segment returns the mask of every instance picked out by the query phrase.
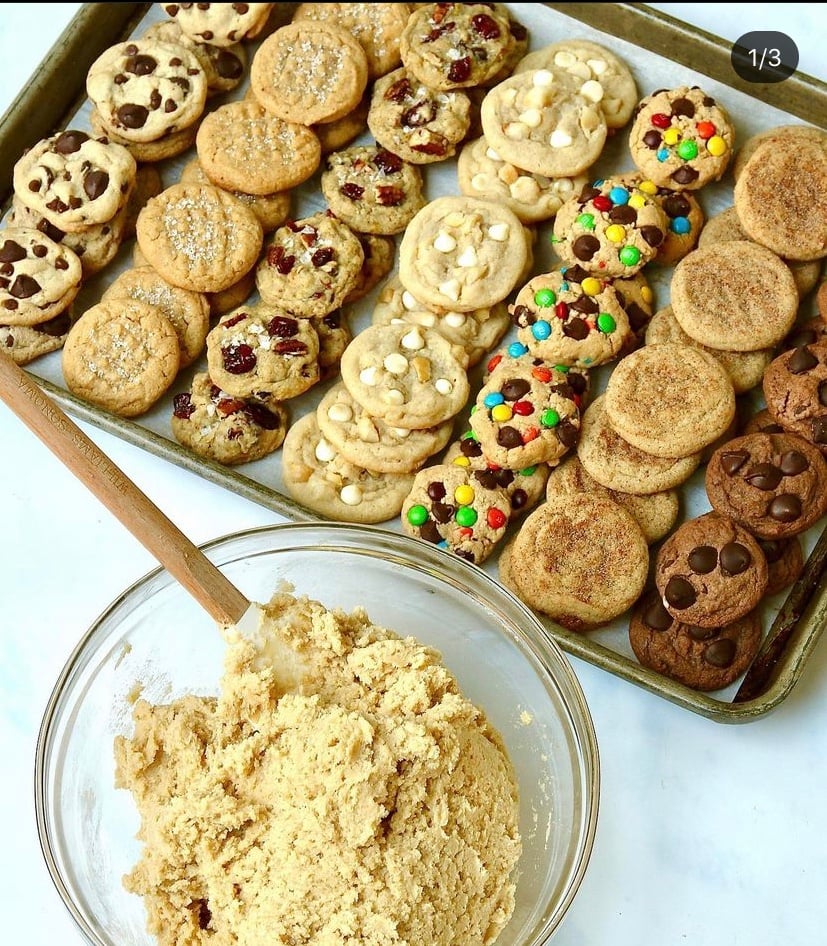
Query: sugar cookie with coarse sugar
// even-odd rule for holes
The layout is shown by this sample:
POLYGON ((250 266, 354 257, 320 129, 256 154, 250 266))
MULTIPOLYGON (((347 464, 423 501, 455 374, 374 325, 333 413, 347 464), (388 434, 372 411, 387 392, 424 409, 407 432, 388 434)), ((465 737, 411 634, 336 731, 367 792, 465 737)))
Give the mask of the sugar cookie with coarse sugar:
POLYGON ((418 429, 435 426, 457 415, 466 404, 470 391, 466 368, 467 360, 464 350, 450 343, 435 331, 416 326, 391 324, 370 326, 356 335, 342 356, 341 365, 342 378, 350 393, 370 415, 379 417, 392 426, 418 429))
POLYGON ((727 430, 735 415, 735 395, 729 376, 716 359, 699 349, 679 344, 666 343, 644 347, 629 354, 618 363, 608 380, 605 392, 605 410, 608 421, 620 436, 639 449, 656 456, 671 458, 693 455, 715 440, 727 430))
POLYGON ((282 447, 282 474, 286 490, 293 499, 324 518, 339 521, 369 524, 387 521, 398 516, 413 484, 414 473, 382 473, 368 470, 347 461, 320 432, 315 412, 310 412, 297 420, 289 429, 282 447))
POLYGON ((208 43, 218 47, 226 47, 257 37, 266 26, 273 3, 252 3, 240 4, 218 3, 161 4, 164 12, 175 21, 186 35, 196 42, 208 43))
POLYGON ((469 561, 479 564, 485 561, 504 537, 510 516, 510 504, 505 491, 497 486, 483 484, 472 471, 453 464, 444 463, 426 467, 417 473, 401 512, 402 527, 407 534, 443 548, 469 561))
POLYGON ((233 466, 257 460, 272 453, 280 447, 286 434, 289 416, 286 406, 271 396, 264 394, 241 398, 228 394, 212 381, 207 373, 199 372, 193 378, 189 391, 174 395, 171 429, 176 440, 200 456, 227 466, 233 466))
POLYGON ((63 346, 62 363, 63 375, 68 389, 79 397, 117 415, 130 418, 142 415, 167 391, 177 375, 180 365, 180 348, 178 336, 171 324, 158 308, 144 301, 120 298, 116 300, 102 301, 86 310, 71 328, 63 346))
POLYGON ((361 45, 348 29, 330 20, 309 21, 299 20, 279 28, 264 40, 253 56, 250 69, 251 90, 257 101, 272 114, 286 121, 309 125, 333 121, 346 115, 358 105, 367 86, 368 70, 366 55, 361 45))
POLYGON ((527 260, 528 248, 523 225, 513 212, 500 204, 466 197, 448 197, 432 200, 411 221, 401 241, 399 251, 399 277, 405 288, 427 305, 449 310, 467 311, 493 305, 507 297, 521 277, 527 260))
POLYGON ((555 250, 566 263, 579 266, 593 274, 612 277, 627 277, 635 274, 656 257, 665 237, 668 224, 665 212, 654 197, 655 187, 648 182, 634 183, 627 176, 605 178, 585 187, 563 205, 554 220, 552 243, 555 250))
POLYGON ((693 190, 722 178, 732 157, 735 139, 734 128, 726 109, 699 87, 680 86, 672 89, 659 90, 641 101, 630 132, 629 145, 632 160, 645 178, 652 180, 656 185, 676 190, 693 190))
POLYGON ((259 195, 267 195, 286 190, 307 180, 318 168, 322 147, 312 130, 301 124, 282 120, 254 101, 244 100, 227 103, 210 112, 201 124, 196 137, 196 148, 203 171, 212 183, 228 190, 259 195))
POLYGON ((823 259, 827 254, 827 133, 818 138, 798 136, 784 139, 769 139, 758 146, 743 168, 734 188, 734 202, 741 225, 750 238, 767 247, 786 259, 806 261, 823 259))
POLYGON ((465 144, 458 157, 457 168, 458 181, 461 192, 467 196, 502 202, 513 211, 524 224, 534 224, 552 218, 569 198, 580 192, 587 182, 585 174, 569 177, 551 178, 526 171, 501 158, 483 136, 465 144))
POLYGON ((500 562, 500 576, 525 603, 573 631, 585 631, 604 625, 627 610, 643 592, 649 565, 648 545, 633 516, 607 496, 587 492, 552 497, 531 512, 508 548, 504 573, 502 556, 500 562))
POLYGON ((780 342, 793 326, 798 312, 799 298, 794 279, 789 269, 773 251, 750 241, 742 240, 700 247, 686 256, 675 267, 671 284, 671 303, 675 318, 687 334, 707 347, 746 352, 770 348, 780 342))
POLYGON ((481 104, 481 121, 485 138, 501 158, 532 172, 555 178, 576 175, 593 165, 601 153, 607 137, 606 120, 599 106, 573 89, 569 81, 561 79, 548 70, 540 69, 511 76, 489 91, 481 104))
POLYGON ((153 142, 168 134, 190 127, 202 117, 207 99, 207 77, 196 55, 184 46, 146 38, 127 41, 108 47, 89 68, 86 80, 86 91, 97 110, 104 125, 127 140, 138 142, 153 142))
POLYGON ((514 70, 516 74, 537 69, 544 69, 554 72, 562 72, 578 82, 577 87, 581 93, 597 103, 605 116, 607 125, 611 129, 621 128, 627 124, 638 101, 637 85, 630 69, 615 53, 601 45, 582 38, 576 38, 557 42, 530 53, 518 62, 514 70))
POLYGON ((254 267, 262 248, 263 234, 262 226, 253 211, 229 193, 216 187, 178 183, 171 186, 149 201, 139 215, 136 226, 137 241, 146 260, 171 284, 198 292, 217 292, 228 288, 237 282, 254 267))
POLYGON ((82 272, 80 260, 72 250, 56 242, 37 229, 25 227, 7 227, 0 232, 0 322, 9 325, 32 326, 47 322, 67 309, 75 298, 81 286, 82 272))
POLYGON ((15 163, 13 175, 14 192, 20 201, 64 232, 77 231, 110 221, 127 200, 135 185, 137 168, 135 160, 127 149, 104 138, 93 138, 83 131, 68 130, 37 142, 15 163))

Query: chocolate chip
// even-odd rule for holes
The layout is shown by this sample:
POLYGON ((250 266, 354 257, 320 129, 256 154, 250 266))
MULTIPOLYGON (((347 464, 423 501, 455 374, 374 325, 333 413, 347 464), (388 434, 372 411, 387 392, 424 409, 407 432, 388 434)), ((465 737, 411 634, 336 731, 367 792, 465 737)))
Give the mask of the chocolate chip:
POLYGON ((474 476, 483 488, 488 489, 494 489, 497 485, 495 472, 487 469, 485 470, 475 471, 474 476))
POLYGON ((643 226, 640 231, 641 235, 647 244, 652 247, 657 247, 663 242, 664 234, 660 228, 655 226, 643 226))
POLYGON ((774 564, 780 560, 784 552, 785 544, 778 540, 765 539, 759 540, 759 544, 769 565, 774 564))
POLYGON ((613 223, 624 225, 630 225, 635 223, 637 219, 637 211, 628 204, 623 204, 613 207, 608 214, 609 220, 613 223))
POLYGON ((578 341, 585 339, 589 334, 590 330, 588 324, 584 321, 578 318, 571 318, 565 322, 562 329, 563 335, 578 341))
POLYGON ((818 365, 818 359, 811 353, 807 347, 801 346, 796 349, 787 361, 787 367, 790 372, 794 374, 801 374, 806 372, 818 365))
POLYGON ((720 461, 723 471, 730 476, 734 475, 744 464, 749 459, 750 455, 747 451, 742 450, 740 451, 728 451, 721 454, 720 461))
POLYGON ((675 609, 682 610, 691 606, 696 602, 697 596, 694 588, 689 581, 681 576, 673 576, 668 581, 664 592, 664 596, 668 604, 675 609))
POLYGON ((585 234, 578 237, 574 242, 571 249, 578 260, 587 261, 591 260, 600 248, 600 243, 597 238, 589 234, 585 234))
POLYGON ((708 640, 718 634, 720 629, 714 627, 708 628, 691 625, 686 628, 689 636, 696 641, 703 641, 708 640))
POLYGON ((216 71, 221 78, 229 80, 237 80, 242 76, 244 69, 243 63, 235 54, 221 48, 218 53, 215 60, 216 71))
POLYGON ((497 441, 499 445, 507 449, 511 449, 522 446, 522 437, 518 430, 510 426, 504 426, 499 431, 497 435, 497 441))
POLYGON ((819 403, 823 406, 827 406, 827 381, 821 381, 818 387, 818 397, 819 403))
POLYGON ((530 391, 531 385, 526 379, 514 378, 516 379, 510 379, 501 385, 500 391, 506 401, 518 401, 530 391))
POLYGON ((691 550, 687 558, 690 568, 697 574, 707 574, 713 571, 717 567, 718 561, 718 554, 717 549, 711 546, 698 546, 691 550))
POLYGON ((499 469, 494 471, 495 482, 498 487, 503 488, 507 488, 514 482, 514 472, 507 469, 499 469))
POLYGON ((800 452, 795 450, 791 450, 784 453, 781 457, 779 466, 784 476, 793 476, 798 475, 806 471, 810 465, 806 456, 800 452))
POLYGON ((720 557, 721 570, 724 575, 731 576, 737 575, 742 573, 752 564, 752 556, 749 550, 741 544, 736 542, 726 543, 721 550, 720 557))
POLYGON ((519 510, 525 508, 528 502, 528 495, 525 490, 519 488, 514 490, 510 497, 512 510, 519 510))
POLYGON ((736 654, 736 644, 729 638, 722 638, 708 645, 704 652, 704 660, 711 665, 721 669, 729 667, 732 663, 736 654))
POLYGON ((432 501, 441 501, 446 495, 446 488, 443 482, 437 481, 432 481, 427 488, 427 494, 432 501))
POLYGON ((482 449, 479 443, 475 439, 469 437, 460 441, 460 450, 463 455, 470 458, 478 457, 482 455, 482 449))
POLYGON ((630 302, 625 308, 626 314, 633 332, 637 333, 647 325, 650 319, 649 315, 641 306, 634 302, 630 302))
POLYGON ((596 314, 599 310, 599 304, 591 297, 583 295, 568 304, 569 309, 585 315, 596 314))
POLYGON ((105 171, 99 169, 93 170, 86 174, 83 181, 84 191, 91 201, 95 200, 105 193, 109 185, 110 177, 105 171))
POLYGON ((673 619, 664 606, 658 595, 652 595, 650 600, 645 607, 641 616, 644 624, 652 630, 661 632, 669 629, 673 623, 673 619))
POLYGON ((5 263, 13 263, 21 260, 27 258, 27 252, 20 244, 13 240, 7 239, 0 249, 0 262, 5 263))
POLYGON ((434 502, 431 510, 434 520, 440 524, 444 524, 451 521, 455 512, 455 508, 453 505, 440 502, 434 502))
POLYGON ((15 279, 8 291, 14 297, 18 299, 23 299, 30 298, 41 290, 40 284, 30 276, 26 274, 19 274, 15 279))
POLYGON ((777 521, 785 523, 790 523, 795 521, 801 516, 802 510, 801 502, 798 496, 790 494, 781 494, 773 499, 768 505, 767 510, 769 516, 777 521))
POLYGON ((683 116, 689 118, 693 118, 696 110, 693 102, 687 98, 681 97, 674 100, 671 109, 672 116, 683 116))
POLYGON ((716 100, 710 96, 707 95, 702 98, 702 104, 706 107, 710 108, 716 106, 716 100))
POLYGON ((691 210, 691 206, 689 202, 683 195, 677 194, 673 194, 663 199, 662 206, 666 214, 671 218, 688 216, 691 210))
POLYGON ((782 478, 782 471, 776 466, 770 463, 757 463, 744 478, 751 486, 764 491, 772 491, 778 486, 782 478))
POLYGON ((565 447, 570 448, 574 447, 577 442, 579 434, 579 430, 569 419, 564 418, 554 429, 558 439, 565 447))
POLYGON ((793 348, 798 348, 807 345, 814 344, 819 341, 820 336, 814 329, 800 329, 795 331, 785 340, 784 347, 788 349, 793 348))
POLYGON ((827 417, 819 417, 812 420, 811 437, 813 443, 821 445, 822 444, 827 444, 827 417))
POLYGON ((589 273, 578 264, 574 264, 561 271, 564 276, 566 281, 571 282, 580 283, 591 274, 589 273))
POLYGON ((127 103, 118 108, 116 114, 118 122, 124 127, 132 129, 138 129, 143 127, 146 123, 149 113, 148 109, 144 106, 133 103, 127 103))
POLYGON ((587 183, 582 189, 578 199, 581 204, 585 204, 601 193, 600 189, 587 183))
POLYGON ((436 544, 442 542, 442 537, 435 523, 432 519, 428 519, 420 528, 420 537, 426 541, 436 544))
POLYGON ((151 56, 144 54, 130 56, 126 61, 124 67, 125 71, 137 76, 142 76, 151 75, 157 67, 157 61, 151 56))
POLYGON ((80 150, 83 143, 89 139, 89 135, 84 132, 75 130, 70 130, 59 135, 54 144, 54 149, 57 153, 65 155, 72 154, 80 150))
POLYGON ((643 143, 651 150, 656 150, 660 147, 662 140, 661 133, 653 129, 651 129, 645 133, 643 137, 643 143))
POLYGON ((688 165, 683 165, 673 172, 671 176, 675 183, 682 185, 687 185, 695 182, 699 176, 699 172, 688 165))

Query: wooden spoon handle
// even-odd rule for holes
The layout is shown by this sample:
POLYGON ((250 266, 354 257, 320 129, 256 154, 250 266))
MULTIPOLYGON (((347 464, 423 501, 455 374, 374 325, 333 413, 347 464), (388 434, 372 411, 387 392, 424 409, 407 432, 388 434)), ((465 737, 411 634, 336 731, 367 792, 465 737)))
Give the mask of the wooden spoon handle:
POLYGON ((6 353, 0 351, 0 397, 13 411, 129 530, 220 625, 237 624, 251 603, 177 527, 96 445, 37 385, 6 353))

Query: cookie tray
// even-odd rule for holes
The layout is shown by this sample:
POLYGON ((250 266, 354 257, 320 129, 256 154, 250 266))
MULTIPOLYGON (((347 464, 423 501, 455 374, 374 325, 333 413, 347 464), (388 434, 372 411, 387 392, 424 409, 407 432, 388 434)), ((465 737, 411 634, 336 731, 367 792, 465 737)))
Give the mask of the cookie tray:
MULTIPOLYGON (((639 665, 631 653, 610 647, 599 632, 576 635, 546 620, 547 631, 563 650, 673 703, 716 722, 738 723, 756 720, 778 706, 792 690, 827 622, 827 527, 820 536, 809 536, 805 546, 809 552, 804 572, 779 607, 756 659, 741 682, 716 695, 704 694, 681 685, 639 665)), ((521 4, 517 16, 524 22, 543 15, 542 6, 567 19, 567 35, 575 36, 598 31, 597 41, 610 45, 613 37, 632 44, 640 57, 657 56, 754 98, 756 107, 782 109, 789 120, 827 126, 827 84, 799 73, 778 84, 750 85, 737 77, 730 64, 730 46, 721 39, 687 26, 640 3, 547 3, 540 6, 521 4)), ((24 149, 68 124, 85 100, 85 77, 90 65, 105 48, 128 37, 152 10, 152 3, 96 3, 83 6, 0 121, 0 204, 5 212, 11 200, 13 167, 24 149)), ((296 522, 322 518, 266 483, 242 471, 198 458, 165 434, 162 425, 123 420, 81 400, 62 387, 59 377, 34 363, 28 368, 47 393, 70 414, 296 522)), ((278 4, 278 14, 287 22, 294 4, 278 4)), ((486 563, 486 569, 496 575, 496 567, 486 563)), ((627 59, 634 68, 637 59, 627 59)))

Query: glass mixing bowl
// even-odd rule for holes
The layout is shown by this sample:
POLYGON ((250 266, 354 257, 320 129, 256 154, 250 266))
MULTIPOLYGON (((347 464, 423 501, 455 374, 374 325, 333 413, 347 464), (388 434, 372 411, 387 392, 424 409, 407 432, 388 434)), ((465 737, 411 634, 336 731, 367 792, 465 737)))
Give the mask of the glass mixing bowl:
MULTIPOLYGON (((565 657, 529 611, 479 568, 423 542, 376 529, 340 524, 287 524, 255 529, 221 538, 202 546, 205 552, 252 601, 267 601, 282 580, 331 609, 363 606, 373 622, 437 648, 467 696, 483 709, 502 735, 515 765, 520 791, 523 852, 518 868, 515 911, 496 946, 538 946, 546 942, 563 918, 583 878, 592 849, 598 811, 599 763, 594 728, 581 687, 565 657)), ((139 858, 138 816, 129 792, 114 787, 113 739, 131 732, 133 701, 138 694, 152 702, 167 702, 186 693, 217 694, 225 644, 214 622, 164 569, 157 569, 131 586, 99 617, 71 655, 53 691, 44 716, 36 752, 36 814, 41 845, 53 882, 85 938, 95 946, 155 946, 156 940, 146 932, 143 900, 123 890, 122 878, 139 858)))

